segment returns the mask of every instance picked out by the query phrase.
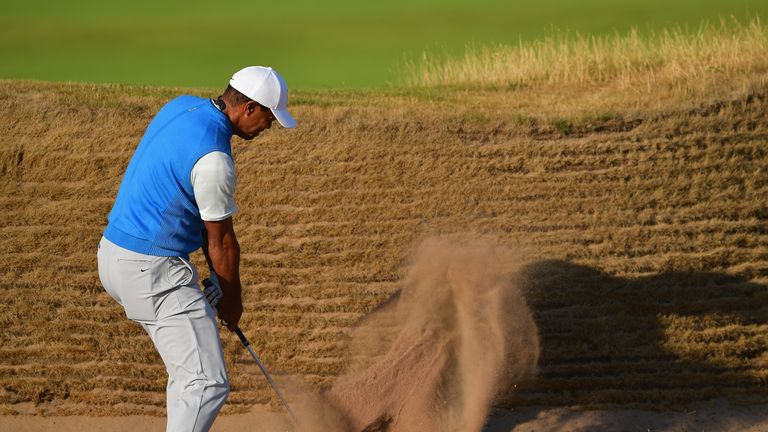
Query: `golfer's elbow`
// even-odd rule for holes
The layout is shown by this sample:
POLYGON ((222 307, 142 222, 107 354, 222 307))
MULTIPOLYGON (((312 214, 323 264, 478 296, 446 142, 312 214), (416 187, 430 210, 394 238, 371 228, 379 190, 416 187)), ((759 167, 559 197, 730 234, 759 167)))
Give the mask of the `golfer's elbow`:
POLYGON ((209 238, 208 249, 212 258, 215 256, 236 257, 240 257, 240 246, 235 236, 227 236, 220 239, 212 241, 209 238))
POLYGON ((205 223, 205 235, 204 240, 205 246, 211 256, 218 255, 234 256, 239 256, 240 252, 240 246, 235 234, 231 218, 222 221, 205 223))

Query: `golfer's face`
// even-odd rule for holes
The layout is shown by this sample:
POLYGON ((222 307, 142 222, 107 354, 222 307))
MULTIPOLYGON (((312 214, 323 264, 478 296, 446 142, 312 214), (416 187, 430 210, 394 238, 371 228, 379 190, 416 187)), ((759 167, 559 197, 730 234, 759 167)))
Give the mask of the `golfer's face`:
POLYGON ((275 118, 270 108, 262 107, 254 103, 253 105, 249 104, 243 117, 243 123, 240 128, 243 134, 241 137, 247 140, 252 139, 259 135, 262 131, 270 128, 275 118))

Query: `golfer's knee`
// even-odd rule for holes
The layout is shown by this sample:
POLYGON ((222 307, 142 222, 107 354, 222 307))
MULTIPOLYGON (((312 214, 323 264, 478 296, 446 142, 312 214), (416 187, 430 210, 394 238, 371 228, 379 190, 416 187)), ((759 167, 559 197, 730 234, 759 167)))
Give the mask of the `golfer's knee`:
POLYGON ((230 383, 226 377, 216 377, 218 378, 208 379, 206 383, 206 393, 210 393, 212 398, 222 401, 222 403, 227 399, 230 393, 231 389, 230 383))
POLYGON ((225 401, 228 397, 231 391, 231 387, 229 381, 225 379, 223 382, 219 382, 215 383, 215 387, 219 390, 220 397, 225 401))
POLYGON ((227 397, 231 389, 230 383, 226 377, 208 377, 201 375, 188 380, 183 387, 182 392, 194 392, 199 390, 197 389, 204 389, 209 390, 214 394, 219 395, 223 395, 223 397, 227 397))

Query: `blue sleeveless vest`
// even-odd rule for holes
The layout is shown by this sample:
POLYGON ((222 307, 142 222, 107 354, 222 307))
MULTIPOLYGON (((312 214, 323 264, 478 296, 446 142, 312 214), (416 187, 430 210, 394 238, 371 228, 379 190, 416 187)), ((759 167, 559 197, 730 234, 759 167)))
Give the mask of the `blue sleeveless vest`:
POLYGON ((232 129, 228 118, 214 106, 210 100, 192 96, 180 96, 164 106, 150 123, 129 164, 108 219, 109 223, 104 233, 105 238, 121 247, 140 253, 157 256, 180 256, 186 258, 203 244, 201 234, 203 224, 195 199, 190 177, 192 169, 199 159, 210 152, 221 151, 231 156, 231 144, 232 129))

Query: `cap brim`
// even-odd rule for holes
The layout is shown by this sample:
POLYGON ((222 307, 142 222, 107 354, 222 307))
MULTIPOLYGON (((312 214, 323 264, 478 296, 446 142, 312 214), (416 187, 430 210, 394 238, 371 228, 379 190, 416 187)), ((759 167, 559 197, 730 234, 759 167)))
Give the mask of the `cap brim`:
POLYGON ((285 128, 294 128, 297 123, 293 116, 289 113, 287 109, 281 109, 283 110, 275 109, 271 109, 271 110, 275 117, 281 125, 285 128))

